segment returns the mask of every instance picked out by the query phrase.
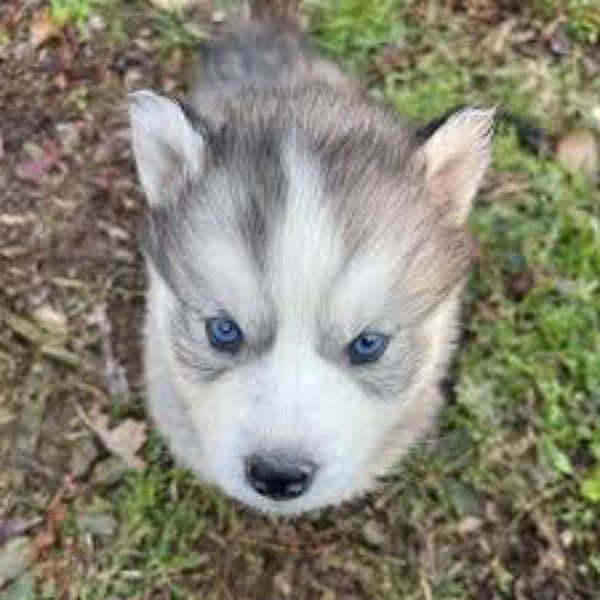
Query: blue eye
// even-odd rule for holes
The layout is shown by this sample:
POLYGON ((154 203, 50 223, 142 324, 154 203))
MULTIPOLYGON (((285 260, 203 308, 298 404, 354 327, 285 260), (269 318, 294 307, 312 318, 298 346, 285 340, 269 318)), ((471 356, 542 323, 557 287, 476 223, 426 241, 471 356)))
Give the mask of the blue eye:
POLYGON ((206 322, 206 331, 209 342, 215 349, 225 352, 234 353, 238 351, 243 341, 243 335, 241 329, 234 320, 224 317, 209 318, 206 322))
POLYGON ((348 348, 350 361, 355 365, 367 363, 375 361, 381 357, 386 350, 389 338, 384 334, 373 332, 363 332, 350 343, 348 348))

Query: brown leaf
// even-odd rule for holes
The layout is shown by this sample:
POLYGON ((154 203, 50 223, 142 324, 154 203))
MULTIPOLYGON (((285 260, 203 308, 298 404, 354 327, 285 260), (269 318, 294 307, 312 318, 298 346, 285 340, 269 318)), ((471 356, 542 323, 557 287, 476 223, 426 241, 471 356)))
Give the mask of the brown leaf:
MULTIPOLYGON (((13 422, 17 419, 17 415, 13 412, 6 408, 0 406, 0 427, 3 427, 13 422)), ((2 539, 2 522, 0 519, 0 544, 2 539)), ((3 395, 0 395, 0 404, 2 404, 4 399, 3 395)))
POLYGON ((17 519, 13 520, 8 520, 0 519, 0 544, 3 544, 7 540, 14 537, 22 535, 34 527, 41 523, 40 517, 32 520, 26 521, 17 519))
POLYGON ((42 45, 50 39, 58 37, 60 29, 56 22, 51 17, 47 9, 44 9, 37 12, 33 17, 30 27, 30 41, 33 48, 35 49, 42 45))
POLYGON ((54 528, 46 527, 34 538, 33 543, 33 547, 35 551, 35 555, 41 555, 45 553, 49 550, 56 544, 57 538, 54 528))
POLYGON ((367 520, 362 528, 364 538, 368 545, 373 547, 380 548, 385 545, 386 539, 385 531, 380 522, 374 519, 367 520))
POLYGON ((23 573, 34 560, 34 555, 31 542, 27 537, 16 537, 0 548, 0 590, 9 582, 16 578, 23 573))
POLYGON ((556 56, 563 56, 569 54, 571 50, 571 46, 569 38, 565 29, 565 17, 561 15, 553 21, 543 30, 542 35, 546 40, 549 51, 556 56))
POLYGON ((65 315, 48 304, 44 304, 36 309, 33 313, 33 316, 37 323, 47 330, 51 332, 64 334, 66 332, 67 324, 67 320, 65 315))
POLYGON ((31 211, 27 211, 19 214, 14 214, 6 213, 0 214, 0 225, 4 225, 10 227, 16 227, 30 224, 34 223, 38 220, 35 214, 31 211))
POLYGON ((193 5, 194 4, 198 3, 198 0, 149 0, 152 4, 160 9, 168 11, 173 11, 175 12, 180 11, 193 5))
POLYGON ((530 270, 525 270, 510 279, 508 287, 509 295, 515 300, 520 301, 526 296, 535 283, 535 278, 534 273, 530 270))
POLYGON ((478 301, 475 306, 477 314, 481 316, 484 320, 492 321, 498 318, 498 309, 496 305, 490 301, 478 301))
POLYGON ((596 139, 593 133, 587 130, 576 130, 566 134, 559 139, 557 146, 556 153, 559 160, 569 169, 575 172, 582 172, 592 177, 596 177, 598 169, 598 149, 596 139))
POLYGON ((33 158, 24 161, 17 165, 16 170, 16 174, 20 179, 34 183, 39 184, 44 176, 59 160, 59 151, 57 145, 51 140, 47 138, 42 141, 41 147, 36 147, 33 158))
POLYGON ((72 496, 75 490, 73 481, 70 476, 66 476, 61 486, 50 502, 47 509, 43 528, 35 537, 33 541, 33 546, 36 556, 42 555, 52 548, 56 543, 59 537, 57 533, 61 526, 66 514, 64 502, 68 497, 72 496))
POLYGON ((456 531, 462 536, 467 536, 472 533, 478 530, 482 527, 483 523, 482 519, 472 515, 468 515, 459 520, 456 526, 456 531))
MULTIPOLYGON (((146 423, 130 419, 126 419, 118 426, 110 431, 112 439, 113 447, 119 450, 122 456, 128 453, 135 454, 143 445, 147 438, 147 427, 146 423)), ((133 464, 144 465, 142 460, 134 457, 133 464)))
POLYGON ((64 91, 67 87, 69 82, 68 83, 68 78, 65 72, 61 71, 54 77, 53 81, 55 85, 60 91, 64 91))
POLYGON ((384 75, 391 71, 407 68, 410 64, 411 60, 410 52, 405 48, 394 46, 387 46, 374 57, 373 62, 375 68, 380 74, 384 75))
POLYGON ((108 415, 101 413, 96 406, 90 416, 86 415, 80 407, 79 412, 82 419, 96 434, 109 452, 122 459, 130 469, 141 470, 145 468, 145 462, 140 458, 136 454, 147 440, 147 425, 143 422, 128 418, 112 429, 108 429, 108 415))
POLYGON ((491 30, 484 39, 482 43, 483 48, 489 51, 493 56, 500 57, 506 52, 506 48, 510 45, 512 35, 517 24, 517 20, 513 17, 507 19, 491 30))

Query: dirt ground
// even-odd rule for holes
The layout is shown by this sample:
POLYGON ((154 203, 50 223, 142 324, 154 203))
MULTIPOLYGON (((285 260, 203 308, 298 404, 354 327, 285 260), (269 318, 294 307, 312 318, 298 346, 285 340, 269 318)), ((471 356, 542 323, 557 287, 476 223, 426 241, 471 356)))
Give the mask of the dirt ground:
MULTIPOLYGON (((106 41, 105 30, 91 31, 89 40, 82 44, 74 28, 37 34, 48 39, 36 42, 36 17, 39 29, 44 2, 7 2, 0 5, 0 34, 11 37, 0 44, 0 166, 0 322, 0 458, 0 515, 17 515, 25 521, 45 512, 59 490, 82 493, 72 474, 86 475, 102 455, 77 413, 93 404, 106 409, 109 397, 122 399, 122 412, 139 414, 140 369, 139 362, 140 321, 143 308, 143 275, 135 241, 137 219, 141 205, 131 165, 124 96, 125 87, 143 83, 164 85, 170 75, 138 31, 135 44, 119 48, 106 41)), ((43 547, 53 542, 38 538, 43 547)))
POLYGON ((75 408, 78 402, 85 404, 91 398, 106 398, 107 389, 127 397, 139 387, 138 349, 142 278, 135 242, 136 219, 141 204, 132 178, 123 91, 128 64, 145 64, 145 76, 151 77, 153 58, 134 48, 129 56, 92 44, 83 47, 67 33, 43 49, 33 49, 29 40, 33 3, 5 2, 0 9, 0 20, 5 27, 15 28, 14 42, 3 46, 0 64, 2 120, 1 252, 2 262, 2 393, 3 427, 14 436, 3 436, 3 453, 12 469, 3 471, 0 482, 2 511, 9 512, 16 507, 40 508, 62 480, 71 450, 66 440, 82 437, 75 408))
MULTIPOLYGON (((188 19, 204 25, 193 31, 149 17, 139 2, 117 3, 101 17, 88 19, 83 34, 76 22, 60 26, 48 19, 48 3, 38 0, 2 0, 0 7, 0 466, 0 548, 19 540, 23 545, 13 579, 21 583, 2 596, 2 553, 0 549, 0 598, 262 598, 434 598, 426 573, 453 567, 434 551, 435 541, 449 532, 436 529, 440 514, 418 514, 427 527, 394 520, 405 554, 382 532, 395 488, 336 513, 329 512, 294 523, 275 524, 190 483, 184 473, 161 478, 173 466, 160 442, 145 426, 140 368, 140 334, 144 303, 144 271, 136 240, 142 200, 133 171, 125 105, 125 90, 146 86, 169 92, 180 90, 191 46, 211 28, 215 8, 201 4, 188 19), (153 497, 163 504, 181 498, 192 497, 211 517, 184 550, 191 562, 169 565, 164 556, 151 565, 135 554, 152 535, 138 531, 141 547, 122 552, 124 515, 151 514, 153 497), (123 436, 139 437, 143 458, 166 489, 151 490, 130 456, 131 474, 121 452, 109 452, 99 430, 124 425, 123 436), (415 592, 403 592, 376 566, 382 553, 391 556, 388 568, 406 572, 401 563, 422 565, 412 573, 415 592), (120 588, 108 585, 116 570, 127 573, 120 588)), ((473 574, 467 592, 448 583, 439 598, 508 598, 544 600, 600 598, 598 574, 576 574, 565 562, 561 540, 534 504, 542 498, 528 498, 533 504, 527 518, 498 516, 502 503, 487 503, 475 517, 463 513, 453 526, 464 528, 460 550, 476 564, 486 564, 479 579, 473 574), (492 527, 496 540, 510 520, 505 551, 487 547, 482 541, 465 538, 469 528, 492 527), (512 569, 517 573, 511 580, 504 571, 512 569)), ((369 78, 380 82, 381 73, 411 60, 409 55, 382 53, 369 69, 369 78)), ((590 526, 580 548, 596 548, 597 528, 590 526)), ((508 182, 492 178, 489 191, 508 182)), ((556 491, 564 482, 557 480, 544 489, 556 491)))

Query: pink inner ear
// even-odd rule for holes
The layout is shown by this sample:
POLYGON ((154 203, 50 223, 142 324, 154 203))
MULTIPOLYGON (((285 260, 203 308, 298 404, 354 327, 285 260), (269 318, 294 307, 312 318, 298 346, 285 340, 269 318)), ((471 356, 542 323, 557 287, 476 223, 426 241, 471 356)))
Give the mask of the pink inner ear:
POLYGON ((490 141, 494 115, 494 110, 465 109, 450 117, 425 143, 423 148, 427 165, 427 186, 434 201, 443 202, 444 207, 458 224, 462 224, 467 219, 472 202, 490 161, 491 147, 490 141))

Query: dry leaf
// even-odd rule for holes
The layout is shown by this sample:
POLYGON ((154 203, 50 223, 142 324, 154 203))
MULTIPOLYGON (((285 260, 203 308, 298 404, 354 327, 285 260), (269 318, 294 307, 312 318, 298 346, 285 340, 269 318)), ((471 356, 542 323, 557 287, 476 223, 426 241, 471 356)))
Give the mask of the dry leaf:
POLYGON ((381 523, 374 519, 369 519, 364 525, 362 529, 364 538, 365 540, 370 546, 380 548, 384 546, 386 541, 386 535, 381 523))
POLYGON ((470 515, 469 515, 462 518, 456 525, 456 529, 459 534, 463 536, 466 536, 480 529, 483 524, 482 520, 480 518, 470 515))
POLYGON ((31 541, 26 537, 23 536, 14 538, 0 548, 0 590, 7 583, 16 578, 27 569, 29 565, 33 562, 35 555, 33 551, 31 541))
POLYGON ((593 106, 589 112, 589 115, 591 119, 594 123, 596 127, 600 127, 600 104, 596 104, 598 105, 593 106))
POLYGON ((108 416, 102 413, 95 407, 89 418, 80 407, 79 412, 81 417, 100 439, 108 451, 123 460, 130 469, 141 470, 145 468, 145 462, 140 458, 136 454, 147 440, 147 425, 143 422, 128 418, 112 429, 108 429, 108 416))
POLYGON ((4 225, 9 227, 13 227, 25 225, 32 223, 35 223, 38 219, 34 213, 30 211, 25 211, 18 214, 10 214, 8 213, 0 214, 0 225, 4 225))
POLYGON ((41 523, 40 517, 32 520, 26 521, 17 519, 9 520, 0 519, 0 544, 2 544, 13 537, 20 536, 41 523))
POLYGON ((511 37, 517 24, 517 20, 513 17, 506 20, 490 31, 490 32, 484 39, 482 43, 483 48, 489 51, 493 55, 498 57, 504 54, 511 41, 511 37))
POLYGON ((48 304, 45 304, 36 309, 33 314, 34 318, 43 328, 52 332, 61 333, 65 333, 67 324, 66 316, 52 307, 48 304))
POLYGON ((151 4, 163 10, 172 11, 179 11, 186 8, 198 3, 198 0, 150 0, 151 4))
POLYGON ((58 36, 60 31, 59 27, 49 14, 48 10, 41 10, 34 15, 30 26, 30 42, 34 49, 35 49, 42 45, 47 41, 58 36))
MULTIPOLYGON (((12 412, 7 408, 0 408, 0 427, 5 426, 13 422, 17 419, 17 415, 12 412)), ((2 521, 0 521, 0 541, 2 537, 2 521)), ((0 404, 2 403, 2 399, 0 396, 0 404)))
POLYGON ((31 145, 30 149, 33 157, 17 165, 16 170, 16 174, 20 179, 34 183, 39 184, 45 175, 58 161, 60 157, 58 148, 52 140, 47 138, 42 141, 41 147, 31 145))
POLYGON ((598 164, 598 149, 595 137, 591 131, 583 130, 576 130, 566 134, 559 139, 556 152, 558 159, 569 169, 576 172, 582 172, 592 177, 597 176, 598 164))

